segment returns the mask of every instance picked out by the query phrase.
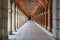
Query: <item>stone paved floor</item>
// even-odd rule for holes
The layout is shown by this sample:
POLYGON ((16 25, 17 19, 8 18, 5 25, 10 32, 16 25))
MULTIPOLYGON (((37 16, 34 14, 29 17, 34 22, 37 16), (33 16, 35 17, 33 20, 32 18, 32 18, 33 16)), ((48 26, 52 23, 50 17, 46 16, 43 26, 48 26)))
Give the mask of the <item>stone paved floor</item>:
POLYGON ((52 37, 45 32, 40 28, 32 21, 29 21, 23 25, 20 29, 18 34, 16 38, 16 40, 52 40, 52 37))

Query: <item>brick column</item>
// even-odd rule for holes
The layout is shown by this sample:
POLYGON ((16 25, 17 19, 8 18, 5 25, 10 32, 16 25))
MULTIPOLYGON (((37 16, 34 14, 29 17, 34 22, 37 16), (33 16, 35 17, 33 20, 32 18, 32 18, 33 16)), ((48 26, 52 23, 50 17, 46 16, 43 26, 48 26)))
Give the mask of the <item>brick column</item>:
POLYGON ((8 1, 6 0, 0 0, 0 40, 8 40, 8 33, 7 29, 8 27, 7 28, 8 24, 7 26, 8 20, 8 1))
POLYGON ((53 0, 53 19, 52 17, 53 25, 53 39, 51 40, 60 40, 60 0, 53 0))

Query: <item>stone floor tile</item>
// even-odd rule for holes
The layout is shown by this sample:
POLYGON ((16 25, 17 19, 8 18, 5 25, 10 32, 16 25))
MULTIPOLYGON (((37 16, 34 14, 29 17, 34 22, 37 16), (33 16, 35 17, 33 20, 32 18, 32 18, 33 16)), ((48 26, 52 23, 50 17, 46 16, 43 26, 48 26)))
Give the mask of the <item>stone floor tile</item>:
POLYGON ((16 40, 52 40, 52 37, 45 32, 40 28, 32 21, 29 21, 23 25, 20 29, 19 34, 17 36, 16 40))

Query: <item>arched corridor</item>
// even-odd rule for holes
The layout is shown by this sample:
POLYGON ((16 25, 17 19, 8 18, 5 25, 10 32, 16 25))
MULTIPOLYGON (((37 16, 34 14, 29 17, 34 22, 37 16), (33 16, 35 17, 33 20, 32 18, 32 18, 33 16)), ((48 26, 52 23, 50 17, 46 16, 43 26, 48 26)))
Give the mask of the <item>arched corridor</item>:
POLYGON ((60 40, 60 24, 59 26, 60 22, 60 0, 0 0, 0 40, 60 40))

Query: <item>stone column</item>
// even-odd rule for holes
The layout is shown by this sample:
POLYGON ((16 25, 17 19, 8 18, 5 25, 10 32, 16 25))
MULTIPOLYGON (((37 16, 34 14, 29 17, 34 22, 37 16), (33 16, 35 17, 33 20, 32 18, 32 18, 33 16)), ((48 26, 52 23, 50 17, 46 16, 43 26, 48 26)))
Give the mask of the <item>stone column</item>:
POLYGON ((19 24, 20 26, 19 17, 19 13, 18 15, 18 25, 19 29, 20 27, 19 24))
POLYGON ((18 15, 18 30, 19 28, 19 13, 18 15))
POLYGON ((19 16, 19 26, 20 28, 22 23, 21 22, 21 17, 20 19, 21 15, 20 13, 19 16))
MULTIPOLYGON (((27 16, 26 15, 25 22, 29 21, 28 20, 27 16)), ((33 20, 34 20, 34 19, 33 18, 33 20)))
POLYGON ((50 10, 48 6, 48 27, 47 28, 49 32, 50 29, 50 10))
POLYGON ((52 32, 52 0, 49 0, 49 6, 48 7, 49 11, 48 15, 49 13, 49 24, 48 22, 49 26, 49 31, 52 32))
POLYGON ((10 1, 11 10, 10 17, 10 34, 9 32, 10 35, 13 34, 12 31, 13 33, 12 28, 12 2, 10 1))
POLYGON ((50 22, 50 9, 48 7, 48 27, 47 28, 49 32, 50 22))
POLYGON ((0 0, 0 40, 8 40, 8 32, 7 30, 8 26, 7 28, 8 24, 7 26, 8 22, 8 0, 0 0))
MULTIPOLYGON (((48 20, 47 15, 47 8, 45 6, 45 27, 47 30, 47 18, 48 20)), ((45 3, 45 5, 46 5, 46 4, 45 3)))
POLYGON ((52 31, 52 0, 49 0, 48 11, 48 29, 51 33, 52 31))
POLYGON ((46 11, 46 29, 48 29, 48 13, 46 11))
POLYGON ((52 1, 53 3, 53 19, 52 17, 53 25, 53 39, 51 40, 60 40, 60 0, 54 0, 52 1))
POLYGON ((14 12, 15 10, 14 17, 14 29, 16 32, 16 5, 14 3, 14 12))
POLYGON ((41 27, 42 25, 42 15, 40 15, 41 17, 41 27))
POLYGON ((45 29, 45 13, 43 11, 43 26, 45 29))
POLYGON ((18 28, 18 6, 17 8, 17 30, 18 28))
POLYGON ((45 10, 45 27, 47 30, 47 12, 45 10))
POLYGON ((16 31, 17 29, 17 4, 16 6, 16 31))
POLYGON ((20 16, 19 15, 20 15, 19 10, 18 8, 18 28, 20 27, 19 24, 20 24, 19 19, 20 16))
POLYGON ((45 12, 45 29, 46 27, 46 10, 45 12))
POLYGON ((42 14, 42 25, 44 28, 43 23, 43 11, 42 14))

